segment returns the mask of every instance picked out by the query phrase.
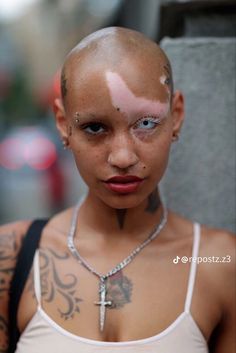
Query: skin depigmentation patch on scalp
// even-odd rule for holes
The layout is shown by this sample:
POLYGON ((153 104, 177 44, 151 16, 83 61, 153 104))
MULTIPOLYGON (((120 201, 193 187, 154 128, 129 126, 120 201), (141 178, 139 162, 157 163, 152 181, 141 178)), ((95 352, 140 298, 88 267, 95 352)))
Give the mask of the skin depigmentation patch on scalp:
POLYGON ((167 77, 164 75, 163 74, 160 78, 161 85, 162 83, 164 85, 166 82, 167 77))
POLYGON ((107 71, 105 74, 108 87, 112 103, 115 109, 119 106, 119 111, 127 117, 129 122, 133 121, 132 120, 132 116, 136 113, 140 113, 144 115, 151 115, 149 114, 157 115, 161 118, 165 118, 168 113, 170 105, 169 99, 165 102, 161 102, 157 100, 152 100, 142 97, 135 96, 133 92, 129 88, 126 83, 123 79, 119 74, 115 72, 107 71))

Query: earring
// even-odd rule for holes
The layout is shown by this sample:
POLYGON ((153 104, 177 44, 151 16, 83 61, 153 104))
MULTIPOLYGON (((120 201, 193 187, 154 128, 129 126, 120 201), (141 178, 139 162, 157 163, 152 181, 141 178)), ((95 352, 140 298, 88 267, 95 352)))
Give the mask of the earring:
POLYGON ((69 142, 68 137, 62 137, 62 142, 64 150, 65 149, 67 149, 69 145, 69 142))
POLYGON ((177 142, 179 139, 179 134, 177 133, 173 133, 172 140, 173 142, 177 142))

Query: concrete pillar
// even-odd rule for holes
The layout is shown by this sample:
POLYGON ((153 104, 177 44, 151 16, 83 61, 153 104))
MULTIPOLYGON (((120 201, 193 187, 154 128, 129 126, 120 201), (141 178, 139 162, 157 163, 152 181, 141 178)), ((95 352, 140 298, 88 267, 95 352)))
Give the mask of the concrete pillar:
POLYGON ((161 45, 171 61, 174 75, 175 88, 183 91, 186 101, 186 119, 178 142, 173 144, 168 170, 161 185, 161 189, 168 206, 175 211, 193 220, 213 226, 235 231, 236 213, 236 163, 235 159, 236 145, 235 107, 236 99, 236 82, 235 78, 236 66, 236 38, 189 38, 171 39, 167 38, 162 41, 161 45))

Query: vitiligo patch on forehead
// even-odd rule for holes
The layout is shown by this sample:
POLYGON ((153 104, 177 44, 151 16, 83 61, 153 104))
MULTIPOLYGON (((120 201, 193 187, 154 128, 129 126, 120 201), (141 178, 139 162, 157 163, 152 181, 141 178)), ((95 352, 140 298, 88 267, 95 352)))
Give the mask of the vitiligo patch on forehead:
POLYGON ((167 115, 169 108, 169 99, 164 103, 157 100, 151 100, 144 97, 139 97, 135 96, 133 92, 129 88, 126 83, 118 73, 107 71, 105 74, 108 87, 112 103, 115 109, 118 109, 127 116, 128 120, 131 121, 133 116, 138 113, 144 115, 153 115, 158 117, 163 118, 167 115))
POLYGON ((160 80, 161 84, 165 85, 167 77, 164 75, 163 74, 160 78, 160 80))
POLYGON ((163 74, 160 78, 160 80, 161 84, 165 86, 167 91, 168 96, 170 97, 171 94, 170 93, 169 84, 170 80, 168 76, 164 75, 163 74))

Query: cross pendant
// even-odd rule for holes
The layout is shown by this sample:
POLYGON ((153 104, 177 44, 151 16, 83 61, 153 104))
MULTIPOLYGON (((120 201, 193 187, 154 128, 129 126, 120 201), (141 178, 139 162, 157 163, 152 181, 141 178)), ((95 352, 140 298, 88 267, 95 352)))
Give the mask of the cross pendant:
POLYGON ((94 302, 95 305, 99 305, 100 307, 100 331, 103 331, 105 320, 105 318, 106 306, 110 306, 112 305, 112 301, 106 301, 106 286, 103 280, 102 282, 101 280, 100 285, 99 291, 100 297, 100 301, 98 302, 94 302))

